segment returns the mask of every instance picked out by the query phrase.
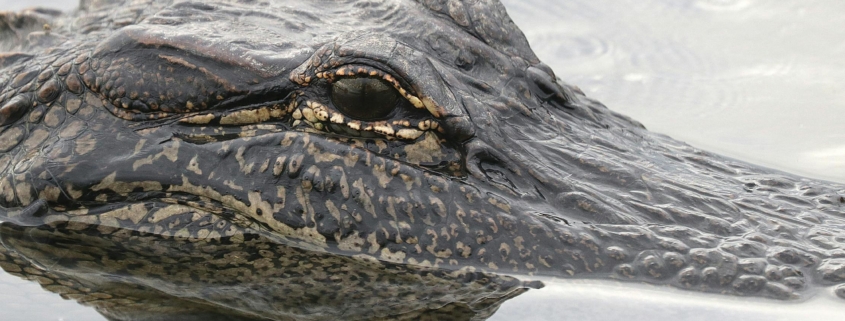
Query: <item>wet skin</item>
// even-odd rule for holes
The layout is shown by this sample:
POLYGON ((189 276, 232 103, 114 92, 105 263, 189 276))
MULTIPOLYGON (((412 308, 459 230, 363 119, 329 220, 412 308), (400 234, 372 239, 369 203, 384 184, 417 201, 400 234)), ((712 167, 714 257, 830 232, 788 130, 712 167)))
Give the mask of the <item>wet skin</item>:
MULTIPOLYGON (((196 310, 248 319, 323 318, 349 312, 335 286, 317 282, 307 302, 322 302, 326 308, 309 310, 277 298, 292 293, 284 273, 309 260, 308 280, 334 280, 345 288, 384 294, 392 283, 405 284, 406 293, 433 293, 430 305, 416 297, 386 296, 396 304, 417 304, 406 318, 426 315, 484 319, 504 300, 531 286, 502 275, 621 279, 669 285, 699 291, 795 300, 820 287, 845 283, 845 186, 793 176, 707 153, 658 134, 586 97, 578 88, 564 83, 533 55, 525 39, 497 1, 390 1, 231 3, 134 2, 131 6, 98 0, 71 17, 45 11, 0 15, 4 53, 0 61, 0 196, 3 244, 0 265, 8 272, 41 282, 47 289, 95 306, 111 318, 142 319, 150 302, 168 301, 159 314, 196 315, 196 310), (399 275, 377 282, 377 278, 344 278, 338 267, 359 264, 366 275, 399 275), (199 291, 180 302, 177 284, 214 289, 231 281, 231 291, 199 291), (281 281, 257 291, 257 270, 281 281), (137 292, 114 292, 115 284, 136 286, 137 292)), ((359 311, 359 318, 402 318, 397 310, 372 308, 359 311)))

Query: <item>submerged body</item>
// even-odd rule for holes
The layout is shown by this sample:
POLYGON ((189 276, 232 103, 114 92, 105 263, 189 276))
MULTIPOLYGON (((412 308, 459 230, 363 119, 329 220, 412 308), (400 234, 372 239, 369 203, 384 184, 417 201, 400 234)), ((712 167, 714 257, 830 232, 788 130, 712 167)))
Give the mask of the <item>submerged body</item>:
POLYGON ((8 52, 0 58, 0 197, 3 245, 0 264, 6 271, 41 282, 47 289, 95 306, 112 318, 144 319, 154 312, 164 315, 223 315, 246 319, 320 319, 351 313, 359 318, 431 318, 484 319, 502 301, 532 286, 501 275, 631 279, 701 291, 795 299, 819 286, 845 283, 845 186, 787 175, 713 155, 648 131, 560 81, 535 57, 498 2, 404 1, 248 3, 133 2, 129 5, 103 1, 89 3, 74 16, 64 17, 45 11, 3 15, 2 44, 8 52), (358 301, 328 293, 344 293, 342 289, 358 291, 358 301), (368 95, 352 89, 365 79, 368 95))

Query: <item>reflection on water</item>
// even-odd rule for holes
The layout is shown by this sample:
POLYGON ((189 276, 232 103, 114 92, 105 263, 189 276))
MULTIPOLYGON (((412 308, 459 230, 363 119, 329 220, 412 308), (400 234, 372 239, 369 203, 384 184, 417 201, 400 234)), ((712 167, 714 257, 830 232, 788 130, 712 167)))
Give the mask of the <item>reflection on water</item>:
POLYGON ((82 306, 73 301, 64 300, 55 294, 42 290, 37 283, 24 280, 9 274, 4 271, 0 271, 0 309, 3 321, 59 320, 71 321, 76 320, 89 321, 107 320, 89 307, 82 306))
POLYGON ((502 302, 526 291, 526 284, 511 277, 498 276, 466 269, 455 271, 384 263, 357 256, 350 257, 291 247, 262 236, 247 234, 213 240, 167 237, 129 230, 82 223, 62 223, 55 226, 23 227, 4 222, 0 226, 0 266, 8 273, 37 282, 46 290, 94 308, 111 320, 338 320, 483 320, 493 314, 502 302))
POLYGON ((664 320, 702 321, 719 320, 770 321, 820 320, 840 320, 845 313, 845 304, 833 294, 831 289, 825 289, 806 302, 786 302, 752 298, 741 298, 710 294, 692 292, 640 284, 625 284, 608 281, 590 280, 552 281, 546 280, 546 287, 539 291, 530 291, 503 304, 498 313, 488 320, 493 321, 523 320, 542 321, 577 320, 620 320, 631 321, 664 320))
POLYGON ((504 0, 511 17, 523 30, 537 55, 565 81, 580 86, 586 93, 618 111, 642 122, 651 130, 667 134, 701 148, 759 164, 817 178, 845 182, 845 132, 841 129, 845 119, 845 98, 842 81, 845 77, 845 22, 840 13, 845 12, 845 2, 833 0, 800 1, 722 0, 622 0, 528 0, 504 0))

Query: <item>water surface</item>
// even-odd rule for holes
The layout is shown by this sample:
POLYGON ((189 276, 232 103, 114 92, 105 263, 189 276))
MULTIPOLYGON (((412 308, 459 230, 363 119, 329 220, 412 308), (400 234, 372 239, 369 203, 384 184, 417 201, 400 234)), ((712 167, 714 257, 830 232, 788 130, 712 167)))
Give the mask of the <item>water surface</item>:
POLYGON ((764 321, 827 320, 840 320, 845 313, 845 302, 834 295, 831 289, 822 289, 808 300, 797 302, 789 302, 758 298, 742 298, 713 294, 693 292, 659 286, 592 280, 545 280, 547 287, 536 291, 530 291, 504 303, 497 313, 489 321, 527 320, 540 321, 579 320, 596 321, 614 321, 618 320, 633 321, 668 320, 699 321, 722 320, 764 321))
POLYGON ((845 183, 845 70, 845 2, 836 0, 553 0, 503 0, 512 18, 522 28, 536 54, 566 82, 577 85, 587 93, 613 109, 644 123, 650 130, 666 134, 700 148, 754 163, 810 177, 845 183))

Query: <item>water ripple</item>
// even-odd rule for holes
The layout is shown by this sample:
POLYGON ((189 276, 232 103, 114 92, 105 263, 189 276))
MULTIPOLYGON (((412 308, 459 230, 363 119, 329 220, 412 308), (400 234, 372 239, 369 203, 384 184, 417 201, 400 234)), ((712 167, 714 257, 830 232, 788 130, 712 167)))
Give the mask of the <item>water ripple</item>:
POLYGON ((694 6, 701 9, 711 11, 740 11, 746 9, 753 4, 751 0, 696 0, 692 1, 694 6))
POLYGON ((839 181, 845 180, 845 167, 834 161, 841 156, 841 128, 845 115, 836 111, 845 108, 841 83, 845 76, 845 64, 841 58, 845 53, 845 22, 840 15, 845 9, 845 1, 837 0, 567 0, 503 0, 513 18, 524 31, 539 58, 551 66, 563 80, 578 86, 590 96, 645 123, 647 127, 740 158, 752 160, 783 169, 839 181))

